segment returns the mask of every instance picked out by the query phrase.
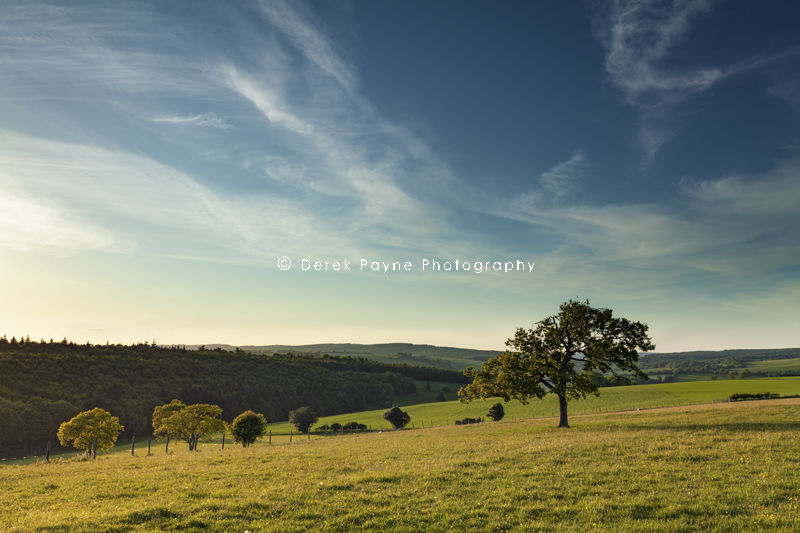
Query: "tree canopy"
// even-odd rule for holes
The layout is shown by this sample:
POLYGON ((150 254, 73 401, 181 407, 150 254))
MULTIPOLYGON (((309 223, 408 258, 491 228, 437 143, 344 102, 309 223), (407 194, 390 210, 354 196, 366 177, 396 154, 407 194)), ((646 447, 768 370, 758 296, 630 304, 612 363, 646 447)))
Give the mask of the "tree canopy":
POLYGON ((526 403, 531 397, 541 398, 550 392, 558 396, 560 415, 559 427, 568 427, 567 400, 582 398, 589 394, 598 394, 597 385, 591 378, 594 371, 616 376, 619 371, 628 371, 641 380, 648 377, 638 368, 638 350, 647 351, 656 348, 647 334, 648 325, 613 316, 612 310, 591 307, 588 300, 583 302, 571 300, 561 304, 559 313, 546 317, 530 329, 519 328, 506 344, 510 349, 484 363, 479 372, 470 367, 465 370, 465 375, 474 379, 472 383, 458 391, 462 402, 478 398, 501 397, 506 402, 513 399, 526 403))
POLYGON ((311 426, 317 422, 318 416, 314 410, 307 406, 303 406, 289 412, 289 422, 295 426, 297 430, 303 433, 308 433, 311 426))
POLYGON ((80 413, 68 421, 62 423, 58 430, 58 437, 62 446, 72 446, 90 453, 96 443, 97 448, 103 450, 112 448, 116 442, 119 434, 124 428, 120 423, 118 417, 114 417, 106 410, 99 408, 95 408, 80 413))
POLYGON ((196 450, 198 440, 211 433, 225 429, 225 422, 220 418, 223 410, 219 406, 208 404, 199 404, 185 405, 175 398, 171 403, 155 407, 153 414, 153 420, 154 434, 183 439, 188 443, 190 450, 196 450))
POLYGON ((119 438, 150 434, 154 406, 179 398, 188 404, 207 403, 222 406, 224 419, 229 421, 247 408, 262 414, 270 421, 286 421, 289 410, 302 405, 309 405, 321 416, 373 409, 392 404, 398 397, 416 391, 415 380, 446 381, 463 384, 467 381, 463 374, 444 369, 415 367, 401 364, 389 365, 366 359, 320 355, 286 354, 264 354, 186 349, 181 346, 161 346, 145 343, 131 345, 75 343, 66 341, 30 341, 17 335, 13 344, 0 333, 0 457, 43 454, 48 440, 54 440, 60 424, 81 412, 100 406, 119 417, 126 428, 119 438))
POLYGON ((257 438, 262 436, 266 433, 267 421, 263 414, 257 413, 247 410, 236 417, 231 425, 231 431, 236 442, 241 442, 244 448, 254 443, 257 438))
POLYGON ((405 427, 410 421, 410 415, 406 412, 395 406, 383 414, 383 418, 391 423, 395 429, 401 429, 405 427))
POLYGON ((499 421, 503 419, 505 415, 503 404, 498 402, 492 405, 489 409, 487 415, 490 418, 494 421, 499 421))

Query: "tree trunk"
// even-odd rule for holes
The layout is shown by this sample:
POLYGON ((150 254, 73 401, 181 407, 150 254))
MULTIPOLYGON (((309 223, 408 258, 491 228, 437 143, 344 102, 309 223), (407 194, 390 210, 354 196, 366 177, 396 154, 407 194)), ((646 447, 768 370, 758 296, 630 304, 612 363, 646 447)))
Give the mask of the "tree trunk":
POLYGON ((559 403, 560 419, 558 427, 561 428, 569 428, 568 420, 567 405, 567 398, 563 395, 558 395, 559 403))

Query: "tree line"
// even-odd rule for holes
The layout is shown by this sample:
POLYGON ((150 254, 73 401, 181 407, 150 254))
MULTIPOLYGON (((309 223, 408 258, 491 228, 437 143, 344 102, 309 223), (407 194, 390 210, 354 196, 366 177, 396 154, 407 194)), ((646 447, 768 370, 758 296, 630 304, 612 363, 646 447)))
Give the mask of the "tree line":
POLYGON ((371 360, 341 357, 279 354, 267 355, 216 350, 188 350, 181 346, 162 347, 153 343, 93 345, 61 341, 34 341, 3 336, 0 340, 0 438, 0 457, 31 453, 55 438, 59 425, 80 412, 98 407, 108 410, 124 421, 124 435, 143 435, 152 433, 152 408, 179 397, 188 404, 212 404, 221 407, 223 417, 229 419, 249 408, 273 421, 286 420, 289 411, 299 405, 308 405, 322 416, 378 408, 392 404, 397 397, 416 391, 414 379, 463 383, 465 378, 457 372, 434 368, 382 364, 371 360))

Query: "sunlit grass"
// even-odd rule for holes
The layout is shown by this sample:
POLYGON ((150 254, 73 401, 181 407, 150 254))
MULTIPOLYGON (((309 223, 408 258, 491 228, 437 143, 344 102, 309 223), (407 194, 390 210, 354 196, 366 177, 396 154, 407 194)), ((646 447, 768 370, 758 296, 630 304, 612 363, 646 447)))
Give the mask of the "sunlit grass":
POLYGON ((174 455, 136 456, 116 454, 85 462, 69 461, 0 468, 0 530, 113 531, 205 530, 224 531, 388 530, 397 531, 573 531, 580 530, 631 531, 795 531, 800 529, 800 432, 800 400, 781 400, 578 417, 574 417, 571 430, 558 430, 549 419, 479 424, 467 426, 296 440, 293 445, 261 442, 251 448, 202 446, 197 454, 176 446, 174 455))

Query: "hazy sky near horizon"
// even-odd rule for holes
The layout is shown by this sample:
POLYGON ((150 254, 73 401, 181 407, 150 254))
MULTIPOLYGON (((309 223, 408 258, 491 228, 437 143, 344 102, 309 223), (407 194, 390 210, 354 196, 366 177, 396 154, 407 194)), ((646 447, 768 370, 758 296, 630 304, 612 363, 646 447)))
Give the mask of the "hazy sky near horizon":
POLYGON ((577 297, 649 325, 658 351, 800 346, 800 32, 800 4, 793 2, 676 1, 542 2, 376 2, 364 1, 164 2, 3 2, 0 6, 0 334, 99 342, 272 344, 410 342, 500 350, 513 331, 555 312, 562 301, 577 297), (302 271, 303 260, 350 262, 350 272, 302 271), (411 264, 408 271, 360 271, 360 259, 411 264), (535 261, 534 271, 495 272, 494 261, 535 261), (470 271, 422 269, 425 260, 468 262, 470 271), (293 262, 288 271, 278 269, 282 256, 293 262))

